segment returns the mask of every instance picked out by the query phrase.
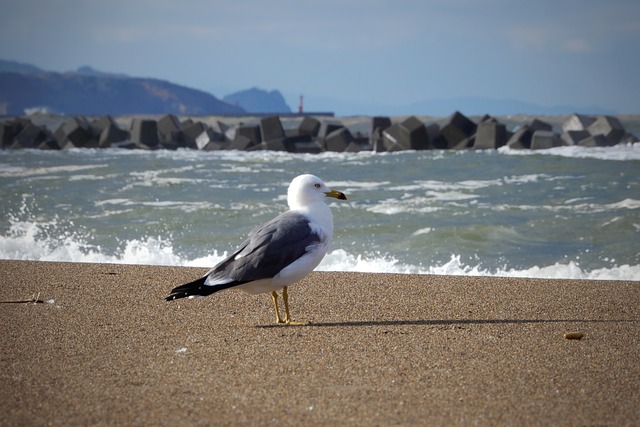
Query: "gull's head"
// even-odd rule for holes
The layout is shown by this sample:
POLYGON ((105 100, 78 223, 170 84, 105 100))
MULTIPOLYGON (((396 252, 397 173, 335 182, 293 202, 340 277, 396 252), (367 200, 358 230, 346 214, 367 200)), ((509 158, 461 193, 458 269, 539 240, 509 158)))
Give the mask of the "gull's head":
POLYGON ((295 177, 288 188, 288 204, 291 209, 296 209, 308 206, 314 203, 324 201, 326 197, 330 197, 342 200, 348 199, 345 194, 339 191, 330 189, 321 179, 313 175, 306 174, 295 177))

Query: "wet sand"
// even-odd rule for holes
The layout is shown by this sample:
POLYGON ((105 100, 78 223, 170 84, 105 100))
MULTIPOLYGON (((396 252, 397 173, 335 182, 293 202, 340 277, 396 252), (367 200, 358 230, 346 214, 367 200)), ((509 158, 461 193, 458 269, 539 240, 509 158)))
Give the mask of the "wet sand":
POLYGON ((640 420, 640 282, 597 281, 345 273, 315 273, 289 290, 293 318, 313 322, 304 326, 276 326, 270 296, 253 296, 237 291, 222 292, 200 300, 163 301, 172 287, 203 275, 207 269, 125 265, 0 261, 0 310, 3 342, 0 396, 1 425, 617 425, 636 425, 640 420), (584 335, 581 340, 564 338, 573 331, 584 335), (10 303, 35 298, 44 303, 10 303))

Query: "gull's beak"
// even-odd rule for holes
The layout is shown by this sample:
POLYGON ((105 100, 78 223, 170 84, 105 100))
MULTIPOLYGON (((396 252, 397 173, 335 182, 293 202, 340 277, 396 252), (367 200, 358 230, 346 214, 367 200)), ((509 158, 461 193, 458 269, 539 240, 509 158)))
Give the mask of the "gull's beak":
POLYGON ((331 190, 331 191, 325 193, 326 195, 326 197, 330 197, 335 198, 341 200, 347 200, 347 198, 345 194, 339 191, 335 190, 331 190))

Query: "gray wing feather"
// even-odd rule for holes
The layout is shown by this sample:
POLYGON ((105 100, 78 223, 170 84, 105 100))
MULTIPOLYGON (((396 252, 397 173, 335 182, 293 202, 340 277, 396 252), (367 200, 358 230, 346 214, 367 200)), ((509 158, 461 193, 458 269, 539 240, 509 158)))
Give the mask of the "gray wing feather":
POLYGON ((307 253, 309 249, 315 246, 324 238, 312 230, 306 217, 298 213, 286 212, 250 232, 248 238, 234 253, 214 267, 209 273, 209 282, 213 284, 217 282, 230 281, 245 283, 256 280, 274 277, 283 269, 307 253))

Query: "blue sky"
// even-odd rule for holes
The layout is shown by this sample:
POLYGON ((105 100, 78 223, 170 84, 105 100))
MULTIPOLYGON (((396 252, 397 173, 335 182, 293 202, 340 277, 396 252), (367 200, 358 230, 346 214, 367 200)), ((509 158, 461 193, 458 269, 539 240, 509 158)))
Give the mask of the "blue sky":
POLYGON ((640 113, 640 0, 595 1, 591 0, 487 0, 413 1, 355 0, 239 0, 224 2, 212 0, 0 0, 0 58, 33 64, 50 71, 67 71, 86 64, 103 71, 158 78, 211 92, 218 97, 254 86, 269 90, 280 89, 293 109, 300 93, 305 95, 307 111, 336 102, 338 114, 370 113, 372 106, 406 106, 426 100, 466 97, 514 99, 546 106, 560 105, 599 106, 623 113, 640 113))

